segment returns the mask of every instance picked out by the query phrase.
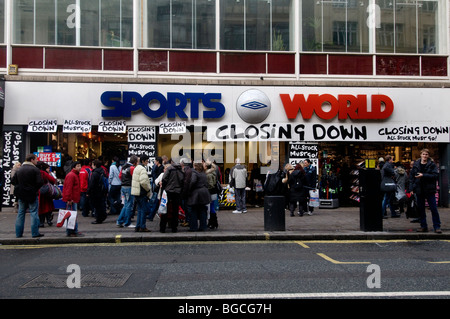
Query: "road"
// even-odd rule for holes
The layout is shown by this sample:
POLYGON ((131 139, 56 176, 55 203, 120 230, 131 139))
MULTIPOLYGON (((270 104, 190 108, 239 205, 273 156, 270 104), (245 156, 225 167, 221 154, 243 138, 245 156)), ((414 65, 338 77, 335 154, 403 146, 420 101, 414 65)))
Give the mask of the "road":
POLYGON ((306 242, 284 241, 217 242, 97 244, 26 246, 0 246, 0 299, 19 298, 149 298, 192 297, 200 299, 229 298, 389 298, 450 298, 450 241, 400 241, 312 241, 306 242))

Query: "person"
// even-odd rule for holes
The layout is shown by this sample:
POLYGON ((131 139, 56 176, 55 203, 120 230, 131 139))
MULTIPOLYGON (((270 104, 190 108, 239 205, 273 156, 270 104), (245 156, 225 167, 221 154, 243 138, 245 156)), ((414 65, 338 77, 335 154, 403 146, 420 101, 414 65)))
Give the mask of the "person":
POLYGON ((148 176, 146 168, 149 162, 149 157, 145 154, 140 156, 140 162, 134 169, 132 176, 131 189, 131 193, 135 198, 137 206, 137 219, 135 228, 135 232, 151 232, 146 226, 146 212, 148 205, 148 199, 151 194, 151 189, 150 180, 148 176))
POLYGON ((113 157, 113 162, 110 167, 109 172, 109 183, 108 200, 110 208, 110 214, 116 214, 120 213, 121 207, 121 188, 122 182, 119 177, 121 169, 119 165, 119 158, 116 156, 113 157))
POLYGON ((302 165, 299 163, 297 163, 294 169, 288 172, 288 179, 287 183, 289 188, 289 206, 290 216, 295 216, 294 212, 297 206, 297 201, 299 204, 299 208, 298 215, 303 216, 305 211, 307 211, 307 199, 309 190, 307 186, 308 183, 305 172, 302 165))
POLYGON ((31 222, 31 233, 33 238, 45 236, 39 232, 39 225, 38 208, 39 204, 38 197, 38 192, 40 188, 44 183, 40 171, 36 166, 37 162, 37 157, 33 154, 28 154, 25 161, 13 177, 11 182, 15 187, 15 195, 19 202, 15 226, 16 237, 19 238, 23 237, 26 210, 29 209, 31 222))
POLYGON ((428 149, 422 149, 420 153, 420 158, 414 162, 413 168, 411 170, 409 181, 409 191, 411 195, 415 194, 417 199, 417 203, 419 211, 420 227, 417 231, 420 232, 428 232, 428 228, 425 207, 425 200, 427 201, 432 215, 433 228, 436 233, 442 233, 441 228, 441 223, 439 213, 437 207, 435 193, 436 195, 436 185, 439 175, 438 167, 430 157, 430 153, 428 149))
POLYGON ((81 194, 80 201, 80 208, 83 217, 87 217, 89 216, 89 212, 91 208, 91 204, 86 195, 87 193, 88 186, 88 182, 92 172, 91 167, 91 163, 89 159, 84 159, 80 162, 82 162, 82 166, 79 174, 80 184, 80 190, 81 194))
POLYGON ((185 227, 189 226, 189 222, 191 214, 191 206, 187 204, 187 201, 189 197, 189 189, 192 172, 193 165, 191 160, 187 158, 182 158, 180 161, 183 173, 184 173, 183 190, 182 188, 181 196, 182 202, 181 206, 185 213, 185 220, 181 225, 185 227))
POLYGON ((189 227, 189 231, 203 231, 207 230, 207 207, 211 202, 211 196, 208 190, 207 174, 204 171, 204 167, 202 162, 194 162, 194 169, 192 170, 192 174, 189 187, 189 195, 188 199, 187 204, 191 206, 191 214, 189 227))
MULTIPOLYGON (((317 188, 317 172, 316 168, 312 165, 312 161, 309 159, 305 159, 303 163, 304 163, 303 170, 304 168, 306 180, 305 191, 307 203, 309 203, 310 198, 309 191, 317 188)), ((308 207, 308 215, 312 215, 314 210, 314 206, 307 205, 308 207)))
POLYGON ((155 159, 154 164, 152 168, 152 180, 153 186, 152 184, 152 189, 154 192, 156 187, 157 188, 160 186, 156 184, 156 180, 160 175, 160 174, 164 172, 164 167, 162 162, 162 158, 159 156, 158 155, 155 159))
MULTIPOLYGON (((14 190, 15 188, 13 184, 11 184, 10 189, 10 195, 14 198, 13 207, 13 211, 14 213, 18 213, 18 200, 16 196, 14 194, 14 190)), ((17 171, 21 166, 22 165, 21 162, 17 161, 18 162, 15 162, 11 171, 11 179, 12 179, 17 171)))
MULTIPOLYGON (((386 207, 389 206, 391 213, 391 217, 393 218, 397 218, 401 216, 395 211, 393 204, 393 200, 395 195, 395 190, 391 192, 385 192, 383 196, 382 207, 382 212, 383 218, 387 218, 386 207)), ((382 179, 385 177, 389 177, 395 180, 395 172, 393 164, 394 158, 390 155, 388 155, 384 157, 385 162, 381 169, 381 175, 382 179)))
POLYGON ((404 213, 405 207, 405 203, 407 199, 406 194, 406 186, 408 177, 405 168, 401 165, 400 161, 395 164, 395 180, 397 184, 397 188, 396 197, 398 204, 399 208, 399 212, 400 214, 404 213))
POLYGON ((171 163, 164 173, 162 180, 162 188, 166 191, 168 200, 167 204, 168 209, 166 214, 161 215, 160 226, 160 230, 163 234, 165 231, 167 222, 170 217, 171 232, 177 232, 178 222, 178 218, 179 208, 181 204, 181 194, 183 187, 184 178, 184 174, 181 168, 181 165, 171 161, 171 163))
MULTIPOLYGON (((75 211, 77 211, 81 196, 81 191, 80 184, 79 175, 81 168, 81 164, 78 160, 72 163, 72 169, 65 177, 62 195, 62 199, 66 204, 66 208, 75 211)), ((78 232, 78 224, 76 221, 74 230, 66 229, 67 236, 71 237, 75 237, 82 236, 82 234, 78 232)))
MULTIPOLYGON (((39 211, 40 227, 44 227, 45 220, 47 220, 47 225, 52 226, 53 224, 53 210, 55 209, 54 205, 53 200, 50 196, 41 195, 39 192, 39 211)), ((41 174, 44 184, 49 183, 55 185, 57 180, 51 175, 49 171, 50 169, 49 165, 39 160, 36 165, 40 170, 41 174)))
POLYGON ((91 177, 88 184, 87 196, 92 204, 95 211, 95 221, 92 222, 92 224, 101 224, 107 218, 106 209, 106 202, 107 188, 104 181, 107 177, 105 176, 105 172, 102 166, 102 160, 97 159, 92 162, 92 170, 91 177))
POLYGON ((135 155, 131 155, 129 161, 123 165, 122 169, 120 173, 121 185, 121 193, 124 199, 124 205, 116 222, 118 227, 136 227, 131 224, 131 215, 134 202, 134 195, 131 194, 132 178, 133 173, 136 166, 138 162, 138 157, 135 155))
POLYGON ((204 168, 207 179, 207 187, 211 197, 211 202, 209 206, 210 217, 208 221, 208 227, 211 229, 218 229, 218 223, 216 207, 216 203, 218 199, 217 178, 217 171, 215 163, 214 165, 209 159, 204 162, 204 168))
POLYGON ((240 158, 236 158, 235 163, 236 165, 231 169, 230 174, 230 178, 234 180, 235 195, 236 205, 236 210, 233 211, 233 213, 247 213, 246 204, 246 192, 247 170, 244 165, 241 164, 240 158))

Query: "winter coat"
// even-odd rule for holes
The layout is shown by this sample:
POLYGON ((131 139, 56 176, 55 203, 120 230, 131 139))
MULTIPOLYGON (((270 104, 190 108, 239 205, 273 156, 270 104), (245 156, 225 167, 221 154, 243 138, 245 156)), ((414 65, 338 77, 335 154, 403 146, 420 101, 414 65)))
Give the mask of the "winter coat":
POLYGON ((151 191, 150 179, 149 179, 146 168, 142 165, 141 164, 136 166, 133 172, 132 176, 131 191, 131 195, 138 196, 142 196, 144 195, 149 196, 151 191))
POLYGON ((407 175, 406 170, 402 167, 398 167, 395 171, 395 178, 397 185, 397 198, 402 198, 406 196, 406 189, 407 175))
POLYGON ((387 161, 383 166, 381 170, 381 177, 387 177, 394 178, 395 176, 395 172, 394 167, 392 163, 392 162, 387 161))
POLYGON ((232 168, 231 173, 231 177, 235 180, 235 184, 234 187, 240 189, 244 189, 247 185, 247 172, 246 167, 240 164, 237 164, 232 168))
POLYGON ((62 195, 62 199, 64 202, 73 201, 74 203, 78 203, 80 202, 81 192, 79 176, 79 172, 77 170, 73 169, 72 170, 72 171, 67 174, 64 181, 63 191, 62 195))
POLYGON ((187 205, 191 206, 196 205, 208 205, 211 201, 211 196, 208 190, 207 185, 207 178, 205 172, 199 172, 193 169, 190 183, 189 192, 189 196, 187 200, 187 205))
POLYGON ((189 196, 189 191, 190 183, 192 175, 193 168, 192 168, 191 164, 186 164, 186 165, 184 168, 184 177, 182 194, 182 198, 186 200, 189 196))
POLYGON ((212 166, 212 167, 206 170, 207 182, 207 187, 210 194, 217 194, 217 183, 216 170, 215 166, 212 166))
MULTIPOLYGON (((39 209, 38 211, 39 215, 44 214, 51 212, 55 209, 54 205, 53 200, 50 196, 41 196, 39 193, 39 209)), ((45 171, 41 170, 41 175, 45 185, 45 183, 56 184, 56 179, 45 171)))
POLYGON ((29 162, 24 162, 22 166, 18 170, 12 179, 12 183, 15 187, 15 191, 14 195, 19 199, 29 203, 33 203, 37 198, 40 187, 44 184, 40 171, 33 163, 29 162))
POLYGON ((87 191, 88 187, 89 177, 92 171, 90 167, 86 165, 84 166, 82 166, 82 167, 79 174, 80 184, 80 189, 82 193, 88 192, 87 191))
POLYGON ((436 183, 439 176, 438 169, 434 161, 429 158, 427 162, 423 168, 421 166, 421 158, 415 161, 412 168, 410 172, 409 183, 409 192, 413 191, 416 194, 426 196, 424 195, 435 194, 436 192, 436 183), (420 179, 415 177, 418 173, 422 173, 423 175, 420 179))
POLYGON ((181 194, 181 193, 183 189, 184 178, 184 174, 181 168, 181 165, 177 164, 173 164, 168 167, 164 173, 162 181, 162 187, 166 192, 171 193, 176 193, 181 194))
POLYGON ((316 188, 317 184, 317 172, 315 167, 311 165, 307 166, 309 167, 304 167, 305 174, 306 180, 306 185, 312 188, 316 188))
POLYGON ((102 176, 106 177, 104 169, 101 167, 97 167, 99 168, 96 168, 92 171, 91 176, 89 180, 87 192, 91 198, 98 199, 103 197, 106 196, 107 190, 108 189, 105 190, 102 184, 102 176))
POLYGON ((299 170, 294 170, 289 175, 287 183, 288 183, 289 189, 289 198, 290 202, 298 202, 296 201, 302 202, 306 201, 309 190, 307 187, 307 182, 306 175, 299 170))

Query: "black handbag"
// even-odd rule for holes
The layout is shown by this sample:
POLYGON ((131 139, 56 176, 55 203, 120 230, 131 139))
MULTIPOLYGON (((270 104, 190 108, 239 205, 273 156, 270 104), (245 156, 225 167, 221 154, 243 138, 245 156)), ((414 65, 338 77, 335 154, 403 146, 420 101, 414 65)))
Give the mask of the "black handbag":
POLYGON ((397 186, 393 178, 389 177, 383 177, 380 186, 380 190, 383 192, 395 192, 397 188, 397 186))

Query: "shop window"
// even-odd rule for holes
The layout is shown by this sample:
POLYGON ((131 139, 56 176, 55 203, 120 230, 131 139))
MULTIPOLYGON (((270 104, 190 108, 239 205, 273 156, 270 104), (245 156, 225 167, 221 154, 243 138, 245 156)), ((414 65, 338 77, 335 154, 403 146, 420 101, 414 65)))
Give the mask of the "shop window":
POLYGON ((146 8, 143 13, 144 14, 142 26, 143 42, 140 46, 148 48, 177 48, 200 49, 215 49, 215 1, 205 0, 153 0, 149 1, 144 1, 146 8))
POLYGON ((292 50, 290 38, 290 28, 293 16, 292 13, 292 0, 267 1, 253 0, 222 0, 220 10, 221 14, 220 19, 221 24, 220 37, 221 40, 220 49, 225 50, 252 50, 275 51, 285 51, 292 50))
POLYGON ((442 16, 441 11, 444 10, 445 4, 443 0, 375 0, 380 12, 379 26, 376 30, 376 51, 385 53, 446 54, 447 38, 443 29, 445 24, 439 22, 439 17, 442 16))
MULTIPOLYGON (((13 43, 18 44, 92 46, 123 47, 131 47, 133 36, 133 0, 112 0, 84 1, 76 2, 72 0, 19 0, 13 2, 13 43)), ((0 1, 1 6, 4 1, 0 1)))
POLYGON ((314 0, 303 0, 301 3, 301 15, 302 27, 301 42, 303 51, 334 52, 369 52, 370 31, 367 21, 367 14, 370 2, 369 0, 336 0, 332 1, 314 0))

